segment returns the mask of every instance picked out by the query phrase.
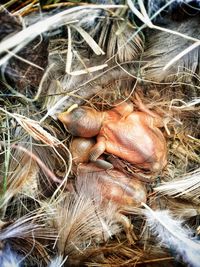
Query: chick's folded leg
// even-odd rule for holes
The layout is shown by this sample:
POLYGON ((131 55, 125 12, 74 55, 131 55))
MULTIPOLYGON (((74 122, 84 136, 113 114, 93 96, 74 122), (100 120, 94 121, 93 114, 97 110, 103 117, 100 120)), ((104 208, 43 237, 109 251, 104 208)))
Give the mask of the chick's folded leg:
POLYGON ((99 159, 100 156, 105 152, 106 148, 105 142, 105 138, 101 137, 103 138, 98 138, 98 140, 96 144, 91 149, 89 153, 89 160, 94 163, 97 167, 107 170, 108 169, 112 169, 113 167, 114 166, 110 163, 102 159, 99 159))
POLYGON ((116 218, 118 222, 122 224, 123 227, 126 234, 127 239, 130 244, 135 244, 135 241, 139 240, 138 239, 133 230, 133 226, 130 221, 128 217, 124 215, 119 212, 117 213, 116 214, 116 218))
POLYGON ((137 106, 138 106, 139 110, 147 114, 151 117, 154 118, 158 125, 154 125, 155 127, 158 126, 156 127, 161 127, 163 126, 163 122, 160 116, 154 112, 148 109, 143 103, 141 99, 137 93, 135 93, 135 101, 134 101, 137 106))

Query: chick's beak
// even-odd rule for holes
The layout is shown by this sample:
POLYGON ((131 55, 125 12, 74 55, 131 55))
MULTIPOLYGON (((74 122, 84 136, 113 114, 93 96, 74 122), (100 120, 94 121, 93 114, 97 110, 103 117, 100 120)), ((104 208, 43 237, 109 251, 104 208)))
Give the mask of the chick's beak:
POLYGON ((66 127, 71 120, 70 117, 71 110, 72 111, 78 107, 78 106, 79 105, 75 104, 71 106, 71 108, 70 106, 68 110, 59 114, 57 118, 58 118, 66 127))
POLYGON ((64 113, 60 113, 58 116, 58 120, 59 120, 66 126, 67 126, 70 120, 70 116, 68 112, 62 112, 64 113))

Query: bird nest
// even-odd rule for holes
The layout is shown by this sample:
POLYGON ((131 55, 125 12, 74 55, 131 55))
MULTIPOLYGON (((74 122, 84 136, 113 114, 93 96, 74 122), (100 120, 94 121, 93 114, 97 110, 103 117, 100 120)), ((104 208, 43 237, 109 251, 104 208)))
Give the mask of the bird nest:
MULTIPOLYGON (((3 266, 60 266, 170 266, 177 262, 182 266, 199 266, 199 207, 200 201, 199 162, 199 74, 199 1, 163 1, 162 5, 153 1, 129 1, 98 4, 79 2, 48 1, 42 6, 36 1, 27 1, 23 4, 16 1, 7 1, 1 8, 0 42, 1 87, 0 106, 1 126, 1 195, 0 208, 1 212, 0 239, 1 249, 0 262, 3 266), (58 119, 59 114, 67 110, 71 112, 78 107, 87 106, 99 112, 110 111, 120 103, 132 103, 134 112, 141 111, 137 95, 145 110, 160 117, 164 124, 160 128, 167 145, 167 163, 158 172, 151 172, 111 153, 104 153, 107 160, 113 164, 115 173, 109 177, 109 170, 98 170, 98 175, 89 167, 91 163, 77 163, 72 152, 72 144, 75 138, 58 119), (145 191, 144 202, 124 205, 125 198, 134 200, 128 184, 141 184, 145 191), (82 174, 76 169, 85 164, 86 168, 82 174), (112 199, 114 189, 119 196, 112 199)), ((141 148, 144 144, 139 139, 135 141, 141 148)))

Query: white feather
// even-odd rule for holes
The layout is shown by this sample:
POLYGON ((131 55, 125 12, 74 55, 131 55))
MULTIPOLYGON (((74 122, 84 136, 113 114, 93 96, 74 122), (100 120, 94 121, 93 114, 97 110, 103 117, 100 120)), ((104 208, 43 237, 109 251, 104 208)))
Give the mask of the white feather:
POLYGON ((171 106, 172 104, 173 108, 178 109, 183 109, 190 108, 196 105, 199 105, 200 103, 200 97, 195 97, 197 98, 194 98, 190 101, 186 102, 180 99, 173 99, 171 102, 171 106), (182 103, 182 105, 179 105, 175 106, 174 103, 182 103))
POLYGON ((161 244, 171 249, 175 252, 181 257, 183 261, 189 264, 189 266, 196 267, 200 267, 200 242, 190 237, 193 232, 182 226, 183 221, 177 220, 172 217, 167 210, 158 210, 154 211, 145 204, 142 205, 146 208, 145 214, 147 218, 147 222, 154 235, 156 235, 160 241, 161 244))
MULTIPOLYGON (((35 215, 30 213, 30 214, 20 217, 20 218, 11 224, 6 227, 2 228, 0 232, 0 241, 2 241, 2 242, 6 240, 18 238, 24 238, 30 236, 32 237, 35 232, 35 234, 38 233, 39 235, 39 230, 42 230, 40 238, 45 237, 45 231, 43 227, 44 227, 44 224, 41 224, 40 219, 41 221, 44 215, 43 213, 37 214, 35 215)), ((46 236, 50 237, 49 236, 49 232, 46 236)))
POLYGON ((3 267, 20 267, 21 263, 21 257, 14 252, 8 247, 10 246, 6 246, 6 248, 1 252, 0 259, 0 266, 3 267))
POLYGON ((173 197, 182 197, 187 196, 187 198, 194 199, 196 198, 198 200, 199 195, 200 197, 200 168, 197 169, 197 170, 189 174, 179 178, 179 179, 164 183, 154 189, 154 190, 159 192, 163 194, 163 195, 167 195, 173 197))
POLYGON ((47 266, 50 267, 60 267, 64 266, 65 261, 67 260, 68 256, 63 260, 63 256, 59 255, 57 256, 53 259, 51 261, 49 265, 47 266))

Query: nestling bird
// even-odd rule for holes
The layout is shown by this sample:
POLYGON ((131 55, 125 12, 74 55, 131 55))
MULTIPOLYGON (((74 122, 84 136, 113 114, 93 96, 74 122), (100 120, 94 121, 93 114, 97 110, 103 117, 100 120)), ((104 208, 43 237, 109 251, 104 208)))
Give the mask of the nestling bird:
MULTIPOLYGON (((70 148, 72 154, 74 165, 74 170, 76 174, 76 186, 77 192, 83 192, 89 197, 94 200, 97 205, 100 206, 103 211, 107 209, 106 207, 109 205, 114 207, 114 218, 118 223, 122 224, 125 231, 128 239, 131 244, 137 239, 133 231, 133 226, 130 220, 126 215, 129 213, 134 211, 134 209, 141 206, 141 202, 146 202, 147 196, 146 188, 144 184, 133 175, 128 175, 119 170, 115 168, 107 170, 97 167, 94 163, 88 162, 88 155, 89 149, 94 146, 94 140, 90 138, 77 137, 73 139, 70 148)), ((104 160, 102 155, 99 160, 104 160)), ((110 164, 106 162, 106 160, 105 163, 110 164)))
POLYGON ((110 110, 101 112, 97 111, 93 108, 84 106, 76 108, 70 112, 66 112, 59 114, 58 118, 66 127, 70 133, 74 136, 86 137, 87 138, 97 136, 97 143, 89 150, 89 160, 96 163, 97 166, 107 169, 113 166, 98 158, 105 152, 110 153, 122 159, 126 160, 137 167, 155 172, 160 171, 166 165, 167 151, 165 138, 159 128, 163 126, 163 121, 159 115, 147 109, 142 103, 137 95, 137 100, 140 111, 134 111, 132 102, 122 102, 110 110))
POLYGON ((147 194, 146 189, 144 184, 132 175, 133 176, 128 176, 121 172, 115 169, 109 170, 105 170, 98 167, 93 163, 89 163, 85 164, 79 164, 77 168, 77 184, 81 187, 85 186, 84 192, 88 192, 88 195, 100 204, 102 208, 107 206, 109 201, 116 206, 115 219, 121 224, 122 224, 125 231, 128 239, 131 244, 137 239, 135 235, 133 230, 133 226, 130 221, 126 215, 134 211, 134 209, 141 206, 141 202, 145 203, 147 198, 147 194))

